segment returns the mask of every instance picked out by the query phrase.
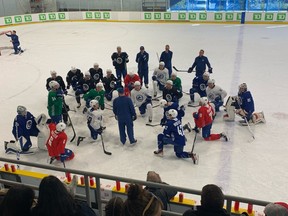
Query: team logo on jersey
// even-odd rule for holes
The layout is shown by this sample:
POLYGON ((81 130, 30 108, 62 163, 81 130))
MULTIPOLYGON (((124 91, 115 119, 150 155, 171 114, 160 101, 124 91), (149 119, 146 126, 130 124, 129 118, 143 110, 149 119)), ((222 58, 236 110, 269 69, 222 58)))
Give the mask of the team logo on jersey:
POLYGON ((32 125, 32 120, 28 120, 26 123, 26 129, 29 130, 31 129, 32 125))
POLYGON ((76 75, 75 74, 72 78, 73 81, 77 81, 78 79, 76 75))
POLYGON ((171 94, 167 94, 165 98, 166 98, 167 102, 171 102, 172 101, 172 97, 171 94))
POLYGON ((200 84, 200 89, 201 91, 205 91, 206 89, 206 85, 204 84, 200 84))
POLYGON ((115 85, 115 83, 116 82, 112 81, 110 83, 110 88, 114 89, 115 85))
POLYGON ((118 64, 122 64, 123 60, 121 57, 118 57, 116 61, 118 64))
POLYGON ((97 73, 92 77, 96 80, 98 80, 100 77, 101 76, 97 73))
POLYGON ((209 93, 208 97, 210 101, 214 101, 215 97, 216 96, 212 93, 209 93))
POLYGON ((169 111, 168 109, 165 113, 166 118, 169 118, 169 112, 167 111, 169 111))
POLYGON ((89 85, 87 84, 83 84, 83 89, 84 91, 88 91, 89 89, 89 85))
POLYGON ((98 102, 101 98, 101 96, 96 96, 95 98, 98 102))
POLYGON ((140 94, 136 96, 136 100, 139 102, 142 102, 144 99, 143 95, 140 95, 140 94))
POLYGON ((157 79, 160 80, 164 79, 164 74, 162 73, 158 73, 157 75, 157 79))

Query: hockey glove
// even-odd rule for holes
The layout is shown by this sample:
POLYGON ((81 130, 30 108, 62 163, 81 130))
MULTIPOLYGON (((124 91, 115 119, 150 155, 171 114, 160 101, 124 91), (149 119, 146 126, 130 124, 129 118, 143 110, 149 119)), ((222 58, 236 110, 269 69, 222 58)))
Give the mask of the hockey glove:
POLYGON ((162 127, 165 126, 166 123, 166 119, 164 118, 162 118, 160 122, 160 124, 162 127))
POLYGON ((213 73, 213 68, 212 67, 208 69, 209 74, 210 73, 213 73))
POLYGON ((65 88, 64 93, 66 96, 68 93, 68 92, 65 88))
POLYGON ((66 157, 66 155, 65 154, 61 154, 60 157, 60 161, 63 162, 65 161, 66 157))
POLYGON ((97 130, 97 133, 101 135, 103 131, 101 127, 97 130))
POLYGON ((70 89, 70 85, 67 85, 67 89, 70 89))
POLYGON ((183 105, 179 107, 181 108, 180 109, 185 112, 186 107, 183 105))
POLYGON ((193 70, 191 66, 188 70, 188 73, 192 73, 193 70))
POLYGON ((132 116, 132 119, 134 122, 137 118, 136 114, 135 116, 132 116))
POLYGON ((197 119, 199 118, 199 114, 196 112, 194 112, 193 115, 194 118, 197 119))
POLYGON ((152 80, 155 81, 157 80, 157 77, 156 76, 152 76, 152 80))

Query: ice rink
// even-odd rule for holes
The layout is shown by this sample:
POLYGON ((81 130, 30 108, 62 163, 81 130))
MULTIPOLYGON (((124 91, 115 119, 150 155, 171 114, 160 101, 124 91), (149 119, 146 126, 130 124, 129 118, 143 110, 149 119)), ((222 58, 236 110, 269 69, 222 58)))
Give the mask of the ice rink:
MULTIPOLYGON (((128 71, 137 69, 135 58, 141 44, 150 55, 149 65, 150 89, 152 89, 151 80, 152 73, 158 62, 156 53, 161 53, 167 43, 173 52, 173 65, 180 69, 188 69, 192 64, 200 49, 204 49, 214 70, 211 78, 231 95, 237 95, 239 83, 246 82, 254 98, 256 111, 264 111, 267 123, 251 127, 256 139, 252 139, 247 127, 240 126, 237 122, 240 118, 236 117, 236 122, 226 122, 222 121, 223 108, 214 121, 212 132, 227 132, 230 138, 229 142, 220 141, 206 142, 198 135, 194 152, 200 155, 199 165, 194 165, 190 159, 178 159, 174 154, 172 146, 165 146, 164 157, 160 158, 152 154, 157 148, 156 137, 164 128, 144 126, 147 120, 141 117, 138 111, 138 118, 134 124, 135 135, 139 142, 134 147, 122 146, 119 139, 117 123, 111 110, 105 110, 104 119, 107 128, 103 136, 107 150, 112 152, 112 156, 108 156, 103 153, 100 139, 93 143, 88 137, 77 147, 75 142, 66 145, 75 152, 75 159, 66 163, 66 167, 145 180, 147 171, 154 170, 160 173, 162 180, 170 184, 200 190, 205 184, 213 183, 222 187, 225 194, 270 201, 288 201, 288 147, 286 137, 288 130, 288 104, 287 99, 288 61, 287 57, 288 43, 288 26, 275 25, 175 24, 104 23, 98 22, 84 22, 62 23, 58 22, 8 27, 0 30, 16 29, 22 46, 26 50, 21 56, 8 55, 14 51, 7 48, 12 45, 4 34, 0 38, 0 45, 2 53, 0 57, 1 85, 0 84, 1 123, 0 142, 14 138, 11 132, 17 105, 24 105, 35 117, 41 113, 47 114, 47 91, 45 87, 46 80, 50 75, 50 70, 56 70, 64 79, 71 66, 79 67, 84 73, 97 61, 104 72, 108 68, 113 68, 110 56, 119 44, 129 55, 128 71)), ((83 113, 84 101, 78 112, 69 112, 78 136, 90 136, 83 113)), ((40 151, 33 155, 21 156, 21 160, 31 161, 46 164, 48 156, 46 151, 40 151)), ((189 92, 194 74, 178 73, 183 83, 183 90, 189 92)), ((183 123, 189 122, 193 123, 192 114, 197 108, 187 107, 183 123)), ((158 123, 162 117, 162 109, 158 107, 154 109, 154 123, 158 123)), ((185 150, 191 151, 194 133, 185 133, 188 140, 185 150)), ((66 96, 66 101, 72 109, 76 108, 75 97, 66 96)), ((0 151, 0 157, 15 158, 15 155, 5 155, 3 145, 0 151)), ((189 97, 185 94, 179 104, 187 104, 189 97)), ((72 137, 72 131, 70 126, 67 130, 68 138, 72 137)), ((34 148, 36 145, 36 138, 32 138, 34 148)), ((54 166, 62 166, 57 161, 54 166)), ((73 95, 73 89, 68 91, 73 95)))

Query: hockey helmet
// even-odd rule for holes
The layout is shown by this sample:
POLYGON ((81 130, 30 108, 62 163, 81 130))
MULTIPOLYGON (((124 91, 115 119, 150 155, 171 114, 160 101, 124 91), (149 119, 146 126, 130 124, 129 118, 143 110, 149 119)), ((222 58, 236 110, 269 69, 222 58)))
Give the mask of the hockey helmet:
POLYGON ((173 81, 171 80, 167 80, 166 83, 167 84, 173 85, 173 81))
POLYGON ((199 102, 201 105, 205 105, 208 104, 208 98, 206 97, 201 97, 199 101, 199 102))
POLYGON ((56 129, 59 133, 60 132, 66 129, 66 124, 62 122, 61 122, 56 125, 56 129))
POLYGON ((107 75, 109 72, 111 75, 112 71, 111 69, 107 69, 106 71, 107 75))
POLYGON ((90 106, 92 107, 96 105, 98 105, 98 100, 93 99, 93 100, 90 101, 90 106))
POLYGON ((215 84, 215 80, 213 79, 209 79, 207 83, 208 84, 215 84))
POLYGON ((52 75, 56 75, 58 73, 54 70, 51 70, 50 73, 52 75))
POLYGON ((209 77, 210 75, 210 73, 206 71, 206 72, 203 73, 203 78, 204 76, 209 77))
POLYGON ((91 76, 90 72, 88 71, 87 71, 83 74, 86 76, 91 76))
POLYGON ((162 60, 160 63, 159 61, 159 66, 163 66, 164 68, 165 64, 162 60))
POLYGON ((173 109, 170 109, 168 112, 169 117, 175 118, 179 115, 178 114, 177 110, 173 109))
POLYGON ((100 82, 96 84, 96 87, 100 87, 103 88, 103 84, 104 83, 100 82))
POLYGON ((141 83, 139 81, 135 81, 134 86, 141 86, 141 83))
POLYGON ((77 70, 78 69, 74 66, 72 66, 71 69, 71 71, 75 73, 77 70))
POLYGON ((163 108, 166 106, 167 102, 165 99, 161 99, 160 102, 160 107, 163 108))
POLYGON ((49 82, 49 86, 52 90, 52 88, 55 88, 59 87, 59 83, 57 81, 53 80, 49 82))
POLYGON ((27 110, 25 106, 19 105, 17 108, 17 113, 20 115, 25 115, 27 111, 27 110))

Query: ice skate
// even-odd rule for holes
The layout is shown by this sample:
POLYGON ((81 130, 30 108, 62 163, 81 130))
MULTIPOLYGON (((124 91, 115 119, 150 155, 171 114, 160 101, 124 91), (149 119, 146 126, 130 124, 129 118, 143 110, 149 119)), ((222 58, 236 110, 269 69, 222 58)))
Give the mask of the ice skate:
POLYGON ((159 149, 155 151, 154 150, 154 154, 158 156, 163 156, 163 149, 159 149))
POLYGON ((221 138, 224 138, 226 142, 228 141, 228 137, 227 136, 223 131, 222 133, 220 133, 221 138))
POLYGON ((183 130, 186 130, 190 133, 192 130, 192 128, 189 122, 183 126, 183 130))

